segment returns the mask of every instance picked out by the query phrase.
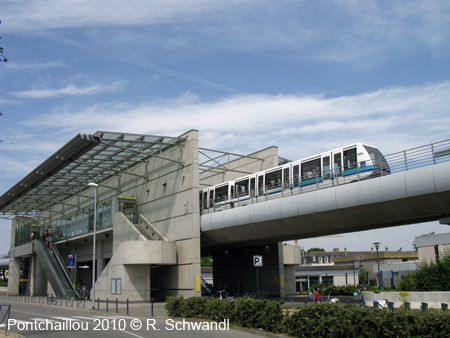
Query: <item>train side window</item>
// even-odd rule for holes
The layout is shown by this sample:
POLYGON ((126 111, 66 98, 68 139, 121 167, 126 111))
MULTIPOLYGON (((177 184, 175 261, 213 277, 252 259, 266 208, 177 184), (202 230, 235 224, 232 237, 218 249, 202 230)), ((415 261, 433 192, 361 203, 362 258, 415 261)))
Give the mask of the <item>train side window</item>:
POLYGON ((266 173, 265 178, 267 188, 274 188, 281 187, 282 179, 282 173, 281 169, 268 173, 266 173))
POLYGON ((330 160, 330 156, 327 156, 323 158, 323 173, 324 179, 330 179, 331 173, 330 160))
POLYGON ((299 165, 295 165, 294 167, 293 165, 293 183, 294 187, 298 187, 299 185, 299 165))
POLYGON ((308 161, 301 164, 302 176, 302 180, 306 179, 310 179, 321 176, 321 160, 320 158, 312 160, 308 161))
POLYGON ((239 196, 243 196, 248 195, 248 190, 249 180, 247 179, 239 182, 237 180, 235 183, 235 187, 236 195, 239 196))
POLYGON ((288 167, 289 168, 284 168, 283 171, 283 177, 284 185, 284 189, 288 189, 290 188, 289 171, 290 168, 288 167))
POLYGON ((356 148, 351 148, 353 149, 345 150, 344 153, 344 170, 349 170, 347 169, 355 168, 357 163, 356 156, 356 148))
POLYGON ((217 187, 215 190, 215 201, 217 202, 224 201, 227 199, 228 195, 228 185, 224 185, 226 186, 217 187))
POLYGON ((341 176, 342 172, 342 165, 341 160, 342 158, 341 153, 336 153, 338 154, 334 154, 334 175, 337 176, 341 176))

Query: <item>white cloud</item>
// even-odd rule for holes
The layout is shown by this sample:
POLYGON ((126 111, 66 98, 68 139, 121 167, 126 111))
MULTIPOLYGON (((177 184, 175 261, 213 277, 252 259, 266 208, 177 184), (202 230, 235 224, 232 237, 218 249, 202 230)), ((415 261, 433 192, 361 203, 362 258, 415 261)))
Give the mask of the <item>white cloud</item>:
POLYGON ((447 52, 450 44, 450 3, 445 0, 394 2, 372 1, 297 1, 218 1, 205 0, 191 1, 137 1, 132 4, 118 0, 102 1, 35 0, 31 1, 7 1, 3 8, 2 18, 4 22, 2 29, 6 32, 28 32, 42 35, 63 43, 102 46, 113 50, 154 46, 152 54, 162 51, 190 50, 190 53, 164 53, 165 57, 184 57, 193 53, 208 53, 219 50, 244 51, 290 51, 298 57, 337 62, 359 62, 363 65, 383 60, 391 53, 414 53, 418 45, 437 55, 447 52), (72 29, 79 30, 78 36, 66 32, 72 29))
POLYGON ((125 84, 125 82, 115 82, 108 85, 97 84, 86 87, 78 87, 74 85, 69 85, 65 88, 53 89, 36 89, 14 93, 14 96, 21 98, 26 98, 39 99, 55 97, 66 96, 78 96, 91 95, 98 94, 106 92, 114 92, 120 90, 125 84))
POLYGON ((450 82, 411 87, 394 87, 354 96, 347 96, 328 99, 321 95, 235 95, 209 102, 188 93, 172 100, 161 100, 134 104, 127 102, 101 103, 86 107, 74 106, 55 107, 52 113, 28 120, 20 123, 28 128, 46 129, 66 135, 99 130, 170 135, 175 136, 189 129, 199 129, 201 143, 208 148, 215 147, 241 153, 253 152, 261 147, 276 145, 280 147, 280 155, 293 159, 297 156, 307 156, 339 146, 359 141, 379 146, 390 152, 399 151, 412 147, 411 138, 416 142, 413 146, 434 142, 448 137, 447 127, 450 120, 448 109, 450 102, 450 82), (429 106, 434 107, 431 115, 429 106))

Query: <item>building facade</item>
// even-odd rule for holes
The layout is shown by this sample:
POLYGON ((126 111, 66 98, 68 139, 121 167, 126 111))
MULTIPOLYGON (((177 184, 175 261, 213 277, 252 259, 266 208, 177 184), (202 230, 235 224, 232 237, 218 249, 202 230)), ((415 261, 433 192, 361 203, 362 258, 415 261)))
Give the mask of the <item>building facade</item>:
MULTIPOLYGON (((224 165, 211 166, 200 161, 200 156, 211 150, 199 148, 198 131, 192 130, 177 137, 101 132, 77 135, 3 195, 0 199, 0 214, 12 220, 8 292, 12 294, 35 295, 53 294, 62 297, 93 297, 103 299, 116 297, 120 301, 148 301, 152 299, 164 299, 169 295, 200 296, 202 290, 201 267, 202 246, 200 228, 199 192, 202 187, 219 183, 247 172, 255 172, 279 164, 277 147, 268 148, 252 154, 251 158, 243 156, 224 165)), ((283 265, 283 247, 275 242, 262 247, 228 248, 228 255, 223 255, 225 250, 209 246, 203 253, 214 257, 214 286, 239 292, 255 290, 255 279, 246 273, 252 258, 245 253, 263 253, 266 265, 259 270, 261 288, 270 296, 285 295, 285 268, 291 272, 293 264, 283 265)), ((294 289, 294 278, 287 278, 290 289, 294 289)), ((218 163, 218 158, 209 158, 218 163)))

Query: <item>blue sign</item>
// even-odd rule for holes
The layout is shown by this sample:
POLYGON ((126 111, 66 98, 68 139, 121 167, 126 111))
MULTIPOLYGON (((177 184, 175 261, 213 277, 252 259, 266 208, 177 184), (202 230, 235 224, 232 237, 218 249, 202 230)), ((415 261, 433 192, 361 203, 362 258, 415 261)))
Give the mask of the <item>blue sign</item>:
POLYGON ((75 254, 69 254, 68 257, 67 262, 68 268, 75 268, 76 256, 75 254))

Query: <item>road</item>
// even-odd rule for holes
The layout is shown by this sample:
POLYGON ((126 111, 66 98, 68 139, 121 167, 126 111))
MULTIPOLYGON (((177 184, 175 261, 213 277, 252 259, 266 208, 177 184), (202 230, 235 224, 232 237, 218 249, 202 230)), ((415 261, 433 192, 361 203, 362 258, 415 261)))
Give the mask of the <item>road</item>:
POLYGON ((218 325, 205 320, 196 322, 171 319, 163 316, 152 318, 137 317, 122 315, 112 315, 90 311, 79 310, 61 307, 35 304, 12 303, 10 320, 0 327, 0 333, 4 332, 6 324, 11 331, 27 337, 54 337, 75 338, 95 335, 100 338, 135 338, 152 336, 163 337, 181 337, 185 338, 198 337, 228 338, 253 337, 256 336, 248 332, 237 331, 228 327, 226 321, 218 325))

